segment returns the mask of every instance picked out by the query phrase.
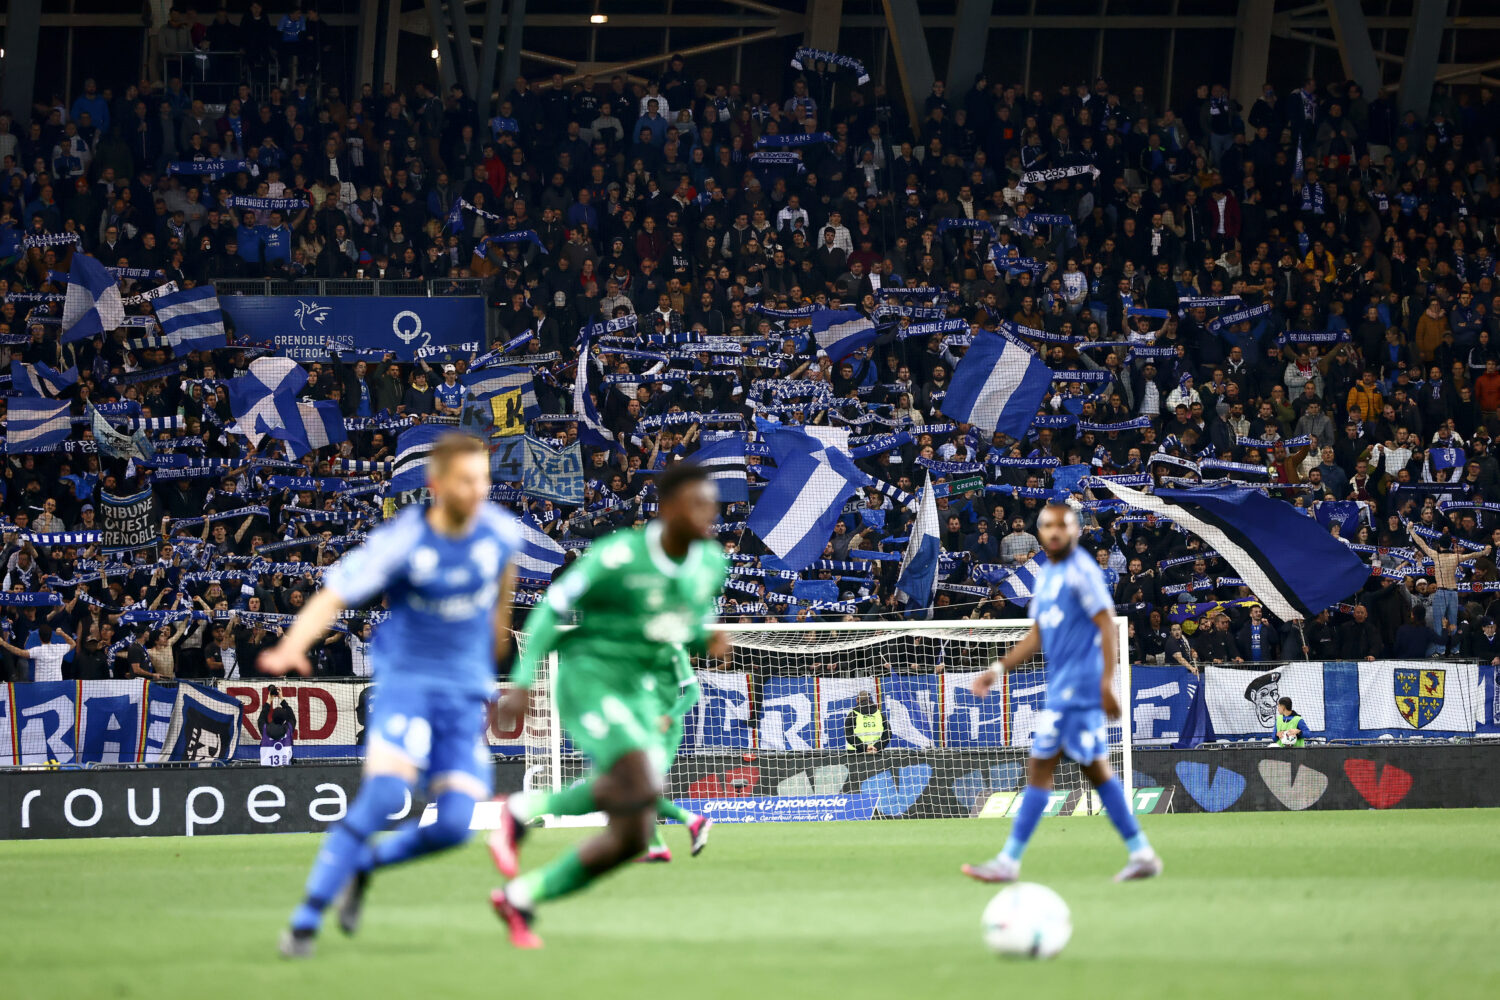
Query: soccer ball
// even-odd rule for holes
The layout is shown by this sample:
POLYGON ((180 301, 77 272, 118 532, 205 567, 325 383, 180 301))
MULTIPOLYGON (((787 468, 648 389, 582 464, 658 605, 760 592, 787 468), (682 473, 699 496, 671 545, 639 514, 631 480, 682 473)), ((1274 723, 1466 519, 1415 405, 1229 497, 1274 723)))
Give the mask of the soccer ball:
POLYGON ((1070 939, 1072 931, 1070 911, 1063 899, 1051 889, 1036 883, 1018 883, 1001 890, 985 908, 982 919, 984 944, 994 953, 1009 957, 1050 958, 1061 952, 1070 939))
POLYGON ((1282 746, 1291 746, 1295 744, 1297 736, 1291 729, 1280 733, 1278 738, 1282 746))

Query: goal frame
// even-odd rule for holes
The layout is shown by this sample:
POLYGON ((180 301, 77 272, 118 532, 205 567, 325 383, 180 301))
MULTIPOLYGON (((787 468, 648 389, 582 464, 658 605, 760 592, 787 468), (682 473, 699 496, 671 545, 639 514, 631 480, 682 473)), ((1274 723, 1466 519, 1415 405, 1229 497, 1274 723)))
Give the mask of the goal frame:
MULTIPOLYGON (((746 634, 869 632, 936 632, 990 627, 1007 630, 1019 638, 1034 624, 1034 619, 1020 619, 868 621, 854 622, 821 622, 811 625, 776 623, 740 624, 717 622, 710 626, 710 631, 746 634)), ((1120 781, 1127 801, 1133 809, 1133 724, 1131 700, 1131 663, 1128 645, 1128 619, 1115 615, 1116 644, 1115 685, 1121 710, 1120 768, 1116 776, 1120 781)), ((527 787, 558 788, 563 782, 562 728, 552 685, 558 667, 558 653, 553 649, 544 659, 547 671, 546 714, 548 725, 545 775, 537 775, 530 765, 527 769, 527 787)), ((1090 814, 1099 811, 1092 803, 1092 789, 1090 814)), ((1044 649, 1040 655, 1045 663, 1046 654, 1044 649)), ((573 626, 561 626, 561 631, 573 626)))

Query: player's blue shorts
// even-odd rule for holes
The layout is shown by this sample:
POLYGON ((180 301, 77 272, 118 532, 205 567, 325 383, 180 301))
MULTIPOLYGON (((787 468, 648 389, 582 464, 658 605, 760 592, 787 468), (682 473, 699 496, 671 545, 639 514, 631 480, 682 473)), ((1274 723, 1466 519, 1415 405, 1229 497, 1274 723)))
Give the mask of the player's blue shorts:
POLYGON ((1060 750, 1077 763, 1087 765, 1108 754, 1108 740, 1105 715, 1101 708, 1044 710, 1037 714, 1032 735, 1031 758, 1048 759, 1056 756, 1060 750))
POLYGON ((446 775, 464 775, 478 781, 485 794, 476 798, 488 798, 492 791, 493 769, 490 750, 485 736, 487 709, 486 700, 475 693, 397 681, 379 681, 374 688, 369 711, 368 744, 384 743, 412 761, 428 783, 446 775))

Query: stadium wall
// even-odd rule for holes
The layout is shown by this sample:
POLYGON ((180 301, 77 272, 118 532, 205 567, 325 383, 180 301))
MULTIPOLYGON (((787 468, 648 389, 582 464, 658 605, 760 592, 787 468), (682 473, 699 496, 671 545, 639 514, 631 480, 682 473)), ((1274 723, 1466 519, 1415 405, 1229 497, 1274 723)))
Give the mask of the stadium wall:
MULTIPOLYGON (((0 838, 39 839, 318 831, 342 817, 359 778, 357 764, 319 764, 273 768, 251 767, 31 770, 0 772, 0 838)), ((1270 747, 1240 747, 1215 751, 1141 750, 1135 756, 1135 807, 1137 812, 1293 811, 1323 809, 1500 807, 1500 787, 1490 777, 1500 762, 1500 744, 1289 749, 1270 747)), ((902 751, 869 756, 819 752, 694 756, 687 777, 670 782, 669 794, 721 821, 745 822, 843 819, 1005 817, 1025 776, 1023 753, 980 751, 902 751)), ((1086 815, 1098 812, 1097 800, 1076 790, 1056 792, 1049 815, 1086 815)), ((527 765, 515 759, 496 762, 496 790, 504 793, 521 789, 527 765)), ((474 828, 486 828, 492 820, 484 804, 474 817, 474 828)), ((407 817, 422 804, 413 801, 397 818, 407 817)))

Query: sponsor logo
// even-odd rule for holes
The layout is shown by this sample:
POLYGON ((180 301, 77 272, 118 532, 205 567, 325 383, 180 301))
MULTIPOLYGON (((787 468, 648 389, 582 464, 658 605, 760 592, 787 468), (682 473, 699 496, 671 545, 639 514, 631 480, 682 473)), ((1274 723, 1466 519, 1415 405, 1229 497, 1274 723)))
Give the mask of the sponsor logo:
POLYGON ((392 320, 392 333, 405 344, 410 344, 419 337, 423 338, 419 351, 431 346, 432 334, 424 330, 421 316, 416 312, 409 310, 403 310, 395 314, 392 320))
POLYGON ((1165 788, 1159 787, 1145 787, 1132 789, 1132 811, 1137 815, 1167 812, 1170 805, 1171 797, 1165 788))
POLYGON ((1277 801, 1290 810, 1298 811, 1310 808, 1320 800, 1328 788, 1328 778, 1323 773, 1305 765, 1298 765, 1282 760, 1261 760, 1257 766, 1261 780, 1277 801))
POLYGON ((1213 770, 1210 765, 1189 761, 1179 761, 1174 769, 1182 786, 1199 806, 1207 812, 1220 812, 1228 809, 1236 803, 1245 791, 1246 779, 1223 765, 1213 770))
POLYGON ((1378 809, 1392 808, 1400 803, 1410 791, 1413 785, 1413 778, 1410 773, 1392 764, 1387 764, 1382 768, 1375 760, 1351 759, 1344 762, 1343 766, 1346 777, 1361 797, 1372 807, 1378 809))
POLYGON ((1423 728, 1439 716, 1445 699, 1445 669, 1430 669, 1396 668, 1394 672, 1393 693, 1397 709, 1403 719, 1415 728, 1423 728))
POLYGON ((723 800, 703 799, 679 800, 679 805, 696 813, 727 822, 779 822, 821 820, 868 820, 874 816, 876 797, 865 792, 853 795, 749 797, 723 800))
MULTIPOLYGON (((288 767, 221 769, 13 772, 0 774, 0 839, 33 839, 120 836, 168 836, 273 832, 316 832, 343 818, 360 779, 360 769, 354 765, 300 765, 288 767)), ((496 786, 502 793, 521 789, 525 767, 516 761, 496 764, 496 786)), ((402 808, 387 818, 392 823, 412 816, 421 805, 408 794, 402 808)))
POLYGON ((900 768, 899 772, 883 771, 865 780, 861 787, 861 793, 876 795, 876 811, 887 816, 901 816, 911 809, 931 781, 932 767, 926 764, 918 764, 900 768))
POLYGON ((314 301, 303 301, 299 299, 293 316, 298 322, 299 328, 305 331, 308 329, 307 323, 311 322, 321 327, 331 315, 332 307, 319 305, 314 301))

